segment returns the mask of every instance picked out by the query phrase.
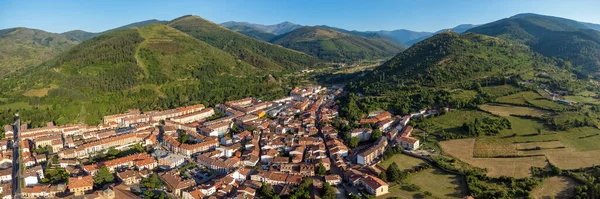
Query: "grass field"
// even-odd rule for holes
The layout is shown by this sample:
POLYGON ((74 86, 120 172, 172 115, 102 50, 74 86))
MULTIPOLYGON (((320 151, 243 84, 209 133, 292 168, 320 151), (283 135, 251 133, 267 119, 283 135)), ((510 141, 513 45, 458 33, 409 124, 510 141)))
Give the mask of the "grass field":
POLYGON ((528 107, 517 106, 504 104, 495 104, 491 103, 493 104, 484 104, 479 106, 480 109, 490 112, 496 115, 503 116, 518 115, 523 116, 527 116, 540 117, 546 114, 549 114, 550 112, 544 110, 528 107))
MULTIPOLYGON (((567 131, 553 131, 545 128, 542 122, 534 120, 516 117, 506 117, 511 121, 512 129, 507 129, 501 132, 499 136, 481 137, 475 139, 455 140, 440 143, 444 151, 474 166, 491 169, 488 171, 504 173, 506 171, 494 169, 494 165, 487 164, 482 160, 487 160, 490 162, 503 162, 497 159, 504 159, 504 162, 523 160, 546 160, 555 165, 563 169, 574 169, 596 165, 600 165, 600 158, 594 158, 600 156, 600 136, 600 130, 595 128, 587 127, 570 129, 567 131), (510 156, 520 156, 543 155, 538 157, 494 158, 500 156, 510 156), (540 150, 525 150, 535 148, 540 146, 540 150), (537 135, 538 129, 543 129, 541 134, 537 135)), ((531 165, 520 168, 515 167, 515 176, 525 176, 524 168, 535 165, 544 165, 540 162, 532 162, 531 165)))
POLYGON ((564 96, 565 99, 574 102, 588 104, 600 104, 600 100, 596 99, 592 97, 580 96, 564 96))
POLYGON ((481 91, 489 95, 498 97, 508 95, 508 94, 520 91, 521 89, 512 85, 508 84, 506 85, 489 86, 483 87, 482 86, 481 91))
POLYGON ((471 101, 475 99, 478 93, 476 91, 470 90, 458 90, 460 91, 456 91, 449 95, 452 100, 459 101, 471 101))
POLYGON ((545 167, 548 165, 545 157, 541 156, 531 157, 507 158, 477 158, 473 157, 474 146, 476 141, 473 137, 469 139, 461 139, 439 142, 445 154, 447 154, 459 159, 473 166, 487 169, 487 174, 493 177, 506 176, 510 176, 518 178, 527 177, 531 176, 530 168, 533 166, 538 167, 545 167))
POLYGON ((426 162, 422 160, 421 159, 412 157, 404 154, 396 154, 390 158, 383 161, 379 164, 381 167, 386 168, 394 162, 398 165, 400 169, 405 170, 410 169, 422 163, 426 162))
POLYGON ((48 88, 36 89, 32 89, 27 91, 23 93, 24 96, 31 97, 42 97, 47 95, 49 90, 56 88, 58 88, 58 86, 54 84, 50 84, 50 87, 48 88))
POLYGON ((432 169, 427 169, 412 175, 407 179, 406 179, 402 185, 394 184, 390 185, 389 190, 389 194, 384 195, 376 198, 384 199, 391 197, 397 197, 411 199, 419 199, 423 198, 427 199, 432 198, 460 198, 465 196, 466 192, 466 186, 460 177, 452 174, 445 173, 437 169, 431 168, 432 169), (403 189, 401 187, 409 184, 414 184, 419 186, 422 190, 411 192, 403 189), (426 191, 430 192, 432 195, 427 197, 424 193, 426 191))
POLYGON ((542 184, 538 186, 531 192, 531 196, 536 199, 556 198, 557 199, 565 199, 573 197, 574 193, 574 188, 579 184, 570 178, 562 176, 552 177, 545 180, 542 184))
POLYGON ((441 130, 448 132, 454 132, 462 130, 462 125, 466 122, 470 122, 478 118, 493 116, 490 114, 482 111, 476 110, 452 110, 442 115, 431 118, 424 122, 423 130, 430 133, 437 132, 441 130))
POLYGON ((511 104, 525 106, 534 106, 538 108, 549 110, 558 111, 563 111, 572 107, 565 105, 549 100, 535 92, 531 91, 525 91, 527 92, 522 92, 502 97, 496 99, 496 102, 501 103, 511 104))
POLYGON ((29 105, 27 102, 17 102, 13 103, 0 105, 0 109, 30 109, 34 106, 29 105))

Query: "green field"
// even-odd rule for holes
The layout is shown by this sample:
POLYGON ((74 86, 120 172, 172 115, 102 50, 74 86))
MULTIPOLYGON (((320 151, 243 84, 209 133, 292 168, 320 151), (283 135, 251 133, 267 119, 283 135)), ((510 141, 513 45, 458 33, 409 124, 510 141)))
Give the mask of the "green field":
POLYGON ((0 105, 0 109, 30 109, 34 107, 26 102, 16 102, 14 103, 0 105))
POLYGON ((487 111, 496 115, 503 116, 517 115, 522 116, 527 116, 540 117, 546 114, 549 114, 550 112, 543 110, 530 107, 517 106, 504 104, 499 104, 491 103, 489 104, 484 104, 479 106, 480 109, 487 111))
POLYGON ((447 132, 456 132, 462 130, 462 125, 466 122, 470 122, 478 118, 488 117, 493 115, 482 111, 476 110, 452 110, 444 114, 431 118, 425 120, 420 127, 424 130, 429 133, 434 133, 443 130, 447 132))
POLYGON ((520 91, 521 89, 512 85, 508 84, 506 85, 489 86, 483 87, 481 89, 482 93, 485 93, 492 96, 498 97, 507 95, 520 91))
POLYGON ((496 102, 501 103, 517 105, 526 106, 532 106, 543 109, 555 111, 564 111, 569 109, 572 107, 565 105, 561 104, 552 101, 542 96, 535 92, 531 91, 525 91, 527 92, 522 92, 502 97, 496 99, 496 102))
POLYGON ((411 169, 416 166, 420 165, 421 163, 425 163, 425 161, 421 160, 422 159, 412 157, 404 154, 396 154, 390 158, 383 161, 379 164, 381 167, 386 168, 394 162, 398 165, 400 169, 404 170, 411 169))
POLYGON ((446 173, 434 168, 424 170, 412 175, 400 185, 396 184, 390 185, 388 194, 378 197, 379 198, 385 198, 394 197, 420 199, 421 198, 460 198, 465 196, 466 185, 464 185, 463 180, 458 176, 446 173), (413 192, 402 189, 402 187, 410 184, 418 185, 421 189, 413 192), (425 192, 431 192, 431 197, 424 194, 425 192))
POLYGON ((456 101, 471 101, 475 99, 478 93, 476 91, 470 90, 458 90, 460 91, 456 91, 451 94, 450 95, 451 100, 456 101))
POLYGON ((564 96, 565 99, 569 101, 580 103, 589 104, 600 104, 600 100, 596 99, 592 97, 580 96, 564 96))

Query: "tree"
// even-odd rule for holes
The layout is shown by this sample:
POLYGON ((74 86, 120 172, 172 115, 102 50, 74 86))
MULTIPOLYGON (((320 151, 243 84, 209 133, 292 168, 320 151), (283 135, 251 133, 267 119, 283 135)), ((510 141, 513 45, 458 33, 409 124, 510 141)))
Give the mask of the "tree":
POLYGON ((258 191, 258 196, 262 198, 268 198, 279 199, 279 195, 275 194, 273 188, 269 185, 263 182, 261 186, 258 191))
POLYGON ((317 167, 317 171, 316 172, 318 176, 325 176, 326 172, 326 169, 322 163, 319 163, 317 167))
POLYGON ((394 162, 386 169, 386 175, 389 182, 395 182, 399 183, 402 180, 406 178, 406 174, 399 169, 398 165, 394 162))
POLYGON ((55 184, 66 183, 69 177, 69 173, 63 168, 59 168, 55 169, 47 169, 44 173, 44 179, 42 179, 43 184, 44 183, 55 184))
POLYGON ((325 182, 323 185, 323 189, 322 196, 321 198, 326 199, 335 199, 336 197, 336 193, 334 189, 329 183, 325 182))
POLYGON ((383 136, 383 132, 381 130, 377 129, 373 131, 370 138, 371 141, 376 141, 383 136))
POLYGON ((94 180, 94 184, 101 186, 107 183, 113 182, 114 181, 114 177, 112 173, 110 173, 110 172, 106 166, 103 166, 103 167, 99 169, 97 173, 95 178, 92 180, 94 180))
POLYGON ((141 143, 138 143, 134 145, 134 149, 139 152, 142 153, 146 153, 146 149, 143 147, 141 143))
POLYGON ((157 173, 153 173, 150 177, 142 179, 141 187, 150 188, 158 188, 162 187, 162 182, 159 177, 157 173))
POLYGON ((184 131, 180 131, 179 134, 178 141, 181 143, 187 143, 189 139, 189 135, 185 132, 184 131))
POLYGON ((379 178, 384 181, 389 181, 387 179, 387 175, 385 170, 383 173, 382 171, 379 175, 379 178))
POLYGON ((355 194, 351 193, 350 195, 350 199, 361 199, 361 197, 355 194))
POLYGON ((359 141, 360 141, 358 137, 353 137, 351 138, 350 139, 350 140, 348 144, 348 147, 352 148, 356 147, 359 143, 359 141))

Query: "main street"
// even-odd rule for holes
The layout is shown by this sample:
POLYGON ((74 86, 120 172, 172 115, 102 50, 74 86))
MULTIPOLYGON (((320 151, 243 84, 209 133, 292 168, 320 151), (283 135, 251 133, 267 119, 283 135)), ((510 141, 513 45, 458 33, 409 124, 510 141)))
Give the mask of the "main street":
POLYGON ((19 198, 21 198, 20 173, 20 165, 21 163, 19 157, 20 154, 19 151, 21 145, 19 136, 20 132, 20 126, 21 124, 19 116, 15 116, 15 121, 13 125, 14 131, 13 151, 12 184, 12 194, 13 198, 21 199, 19 198))

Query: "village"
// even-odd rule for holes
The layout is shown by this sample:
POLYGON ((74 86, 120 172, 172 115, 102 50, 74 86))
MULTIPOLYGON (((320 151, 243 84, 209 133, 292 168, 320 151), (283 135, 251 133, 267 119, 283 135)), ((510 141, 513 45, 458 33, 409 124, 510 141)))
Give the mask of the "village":
POLYGON ((365 194, 380 196, 387 194, 389 185, 378 177, 376 166, 388 148, 398 146, 408 151, 419 149, 420 140, 410 135, 414 129, 408 125, 410 118, 432 113, 424 111, 404 116, 395 116, 385 111, 375 112, 360 120, 361 127, 367 126, 372 128, 356 128, 348 132, 340 132, 331 124, 338 121, 339 106, 335 104, 335 99, 344 93, 341 88, 327 88, 319 86, 307 86, 293 89, 287 97, 271 101, 262 101, 255 98, 245 98, 210 107, 200 104, 161 111, 150 111, 130 110, 124 113, 104 116, 104 123, 97 126, 78 124, 56 126, 50 121, 45 127, 29 129, 27 123, 16 127, 5 125, 6 138, 1 141, 0 177, 2 198, 14 198, 11 181, 16 180, 21 182, 19 198, 133 198, 146 197, 148 193, 162 192, 173 198, 197 199, 204 198, 256 198, 262 186, 270 186, 280 196, 289 196, 304 179, 311 178, 314 189, 311 193, 313 198, 319 198, 319 191, 326 183, 336 188, 336 194, 342 197, 365 194), (346 146, 341 134, 347 134, 363 143, 352 150, 346 146), (13 170, 19 170, 21 179, 12 179, 13 170), (14 163, 13 150, 18 150, 20 157, 14 163), (373 138, 376 132, 383 135, 373 138))

